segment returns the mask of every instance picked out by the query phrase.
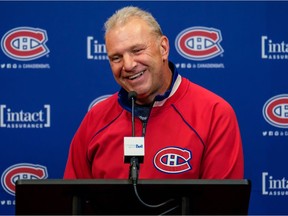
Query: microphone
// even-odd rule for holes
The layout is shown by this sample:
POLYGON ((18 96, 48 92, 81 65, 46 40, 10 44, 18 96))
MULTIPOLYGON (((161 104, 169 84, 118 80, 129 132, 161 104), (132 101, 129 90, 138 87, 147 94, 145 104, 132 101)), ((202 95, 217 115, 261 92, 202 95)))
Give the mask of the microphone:
POLYGON ((132 122, 132 137, 136 136, 135 135, 135 102, 137 97, 137 93, 134 91, 132 91, 128 93, 128 99, 131 100, 131 105, 132 103, 131 107, 132 119, 131 118, 132 122))
POLYGON ((131 100, 131 104, 132 124, 132 137, 124 137, 124 163, 130 163, 129 179, 131 180, 134 185, 137 183, 138 177, 139 167, 139 163, 143 163, 144 157, 144 137, 135 137, 135 102, 137 97, 137 93, 134 91, 132 91, 128 93, 128 99, 131 100))
POLYGON ((128 99, 131 100, 133 98, 135 101, 137 97, 137 93, 134 91, 130 91, 128 94, 128 99))

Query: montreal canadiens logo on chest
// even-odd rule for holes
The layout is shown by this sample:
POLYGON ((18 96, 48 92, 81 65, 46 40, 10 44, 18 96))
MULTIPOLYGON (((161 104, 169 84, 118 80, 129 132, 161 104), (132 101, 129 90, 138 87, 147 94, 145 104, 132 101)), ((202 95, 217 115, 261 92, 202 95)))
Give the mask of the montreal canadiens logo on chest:
POLYGON ((184 172, 190 170, 191 168, 189 161, 191 158, 191 153, 189 150, 180 148, 178 147, 167 147, 157 152, 154 158, 154 166, 159 170, 165 173, 172 174, 176 174, 184 172))

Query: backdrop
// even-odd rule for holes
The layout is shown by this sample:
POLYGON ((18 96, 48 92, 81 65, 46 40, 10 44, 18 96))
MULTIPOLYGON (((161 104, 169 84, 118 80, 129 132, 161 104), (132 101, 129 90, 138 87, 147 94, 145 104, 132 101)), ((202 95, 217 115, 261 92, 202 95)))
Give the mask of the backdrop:
POLYGON ((171 48, 170 58, 176 65, 180 73, 192 81, 213 91, 227 100, 234 108, 238 117, 243 140, 245 161, 245 178, 252 180, 252 190, 249 214, 288 214, 288 156, 288 86, 287 82, 288 48, 288 2, 258 1, 129 1, 44 1, 19 1, 0 1, 0 37, 1 41, 0 60, 0 139, 1 146, 0 157, 0 174, 1 178, 0 195, 0 214, 14 214, 15 204, 15 183, 17 179, 62 178, 66 162, 70 142, 82 119, 91 106, 119 89, 109 68, 103 37, 103 24, 113 12, 123 6, 132 5, 138 6, 153 13, 162 26, 163 32, 169 37, 171 48))

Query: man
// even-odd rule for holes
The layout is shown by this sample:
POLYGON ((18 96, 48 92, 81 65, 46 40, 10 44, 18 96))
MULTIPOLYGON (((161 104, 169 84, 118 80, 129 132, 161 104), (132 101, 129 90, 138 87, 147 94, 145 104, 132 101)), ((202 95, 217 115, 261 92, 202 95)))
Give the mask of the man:
POLYGON ((124 154, 123 142, 124 137, 131 136, 131 101, 128 97, 128 93, 132 91, 137 92, 135 111, 135 136, 144 136, 145 144, 145 153, 144 162, 140 165, 139 179, 243 179, 243 156, 240 132, 235 114, 231 106, 220 97, 180 76, 172 62, 168 61, 169 49, 169 42, 167 37, 163 35, 160 27, 151 14, 136 7, 125 7, 109 18, 105 24, 105 41, 110 64, 115 80, 121 87, 120 91, 93 107, 84 118, 71 143, 66 169, 63 178, 87 178, 128 179, 129 165, 123 162, 124 154))

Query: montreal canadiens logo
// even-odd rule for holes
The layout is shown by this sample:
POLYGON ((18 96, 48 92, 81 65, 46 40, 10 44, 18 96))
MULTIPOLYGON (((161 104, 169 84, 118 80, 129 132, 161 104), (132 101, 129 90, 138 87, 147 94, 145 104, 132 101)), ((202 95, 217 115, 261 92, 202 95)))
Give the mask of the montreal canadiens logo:
POLYGON ((221 32, 218 30, 213 28, 199 27, 192 27, 184 30, 178 34, 175 41, 175 45, 177 52, 185 58, 192 60, 205 60, 213 58, 223 53, 223 49, 220 44, 222 40, 221 32))
POLYGON ((104 95, 97 98, 93 100, 90 104, 88 108, 88 111, 95 105, 100 102, 106 99, 111 96, 109 93, 108 95, 104 95))
POLYGON ((270 124, 276 127, 284 128, 288 128, 288 94, 281 94, 283 95, 278 95, 271 98, 264 104, 263 111, 263 115, 266 121, 270 124))
POLYGON ((158 151, 154 158, 154 166, 159 170, 165 173, 171 174, 175 174, 184 172, 190 170, 191 168, 189 161, 191 158, 191 152, 185 149, 183 149, 176 147, 167 147, 158 151))
POLYGON ((15 195, 15 185, 17 180, 24 179, 45 179, 48 177, 47 168, 43 166, 39 165, 24 163, 20 163, 22 164, 17 164, 10 167, 6 169, 2 175, 1 180, 2 187, 3 187, 6 192, 12 195, 15 195))
POLYGON ((45 43, 48 41, 48 37, 46 31, 38 28, 22 27, 18 27, 20 28, 15 28, 6 33, 2 38, 1 42, 1 46, 4 53, 9 57, 16 60, 24 61, 28 61, 32 60, 37 59, 49 53, 49 49, 47 47, 45 43))

